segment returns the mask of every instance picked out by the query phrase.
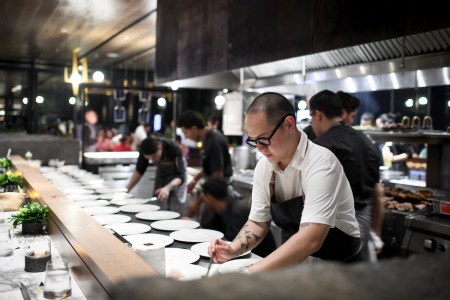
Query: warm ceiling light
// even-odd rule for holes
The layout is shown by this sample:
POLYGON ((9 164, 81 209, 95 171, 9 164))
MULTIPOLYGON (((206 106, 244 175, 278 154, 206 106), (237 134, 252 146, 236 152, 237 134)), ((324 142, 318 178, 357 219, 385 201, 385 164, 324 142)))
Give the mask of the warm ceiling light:
POLYGON ((421 105, 425 105, 429 102, 428 101, 426 97, 421 97, 418 99, 418 103, 421 105))
POLYGON ((76 98, 74 97, 70 97, 69 100, 69 104, 74 105, 76 104, 76 98))
POLYGON ((25 96, 22 100, 23 104, 26 104, 24 105, 28 104, 28 98, 26 97, 25 96))
POLYGON ((405 102, 405 106, 407 107, 411 107, 415 104, 414 103, 413 99, 407 99, 405 102))
POLYGON ((104 74, 100 71, 95 71, 97 72, 94 72, 93 76, 93 80, 96 82, 103 82, 104 78, 104 74))
POLYGON ((36 103, 39 103, 40 104, 44 102, 44 97, 40 96, 37 96, 36 99, 36 103))
POLYGON ((158 97, 157 103, 159 107, 165 107, 166 105, 166 99, 162 97, 160 97, 159 99, 158 97))
POLYGON ((307 107, 307 102, 304 100, 300 100, 297 105, 298 109, 301 110, 305 110, 307 107))
POLYGON ((119 57, 119 54, 117 53, 108 53, 107 52, 106 57, 111 58, 115 58, 119 57))

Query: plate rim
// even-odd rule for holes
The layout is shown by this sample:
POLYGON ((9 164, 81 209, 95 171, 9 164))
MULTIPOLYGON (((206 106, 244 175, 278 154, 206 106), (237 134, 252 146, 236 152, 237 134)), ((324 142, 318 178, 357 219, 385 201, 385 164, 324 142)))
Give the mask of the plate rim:
POLYGON ((182 230, 180 229, 170 229, 158 228, 159 224, 160 223, 177 221, 186 222, 191 222, 195 223, 196 227, 192 228, 183 228, 186 229, 194 229, 199 227, 200 225, 200 223, 198 221, 192 220, 178 219, 174 218, 176 219, 169 219, 157 220, 153 222, 152 223, 152 227, 158 230, 165 231, 173 231, 182 230), (156 227, 154 227, 154 225, 156 222, 156 227))
MULTIPOLYGON (((159 211, 160 209, 161 208, 157 205, 153 204, 125 204, 127 205, 122 205, 117 208, 121 209, 119 210, 126 213, 137 213, 149 211, 159 211), (123 210, 123 207, 126 206, 143 206, 141 205, 152 206, 150 207, 154 207, 157 209, 150 209, 142 211, 131 211, 123 210)), ((110 200, 113 201, 115 200, 110 200)))
POLYGON ((134 234, 128 235, 124 235, 123 237, 128 240, 132 245, 134 243, 127 239, 127 237, 139 235, 150 235, 155 236, 153 235, 162 236, 166 238, 171 241, 170 243, 165 245, 166 247, 171 245, 173 244, 175 240, 169 236, 161 234, 148 232, 146 233, 134 234))
POLYGON ((136 233, 131 233, 133 234, 127 233, 123 234, 116 230, 117 229, 112 228, 113 229, 119 234, 123 236, 126 235, 141 234, 150 232, 152 228, 151 227, 150 225, 142 223, 132 222, 126 222, 124 223, 118 223, 103 225, 102 226, 108 229, 111 228, 112 225, 114 225, 119 226, 117 225, 123 226, 127 226, 132 227, 129 225, 135 225, 133 226, 139 225, 149 229, 148 230, 144 232, 136 233))
POLYGON ((175 240, 183 242, 193 243, 197 243, 211 241, 209 240, 203 240, 199 241, 197 240, 193 240, 181 239, 173 237, 172 235, 175 235, 180 234, 181 231, 191 231, 193 230, 198 231, 200 230, 214 232, 220 233, 221 235, 222 236, 216 238, 218 239, 222 239, 224 236, 225 235, 221 232, 217 230, 201 228, 195 228, 193 229, 184 229, 171 232, 169 236, 170 236, 175 240))
POLYGON ((166 210, 156 210, 154 211, 143 211, 136 214, 135 217, 142 220, 156 221, 165 220, 171 220, 179 218, 181 215, 180 213, 172 211, 166 210), (143 213, 149 213, 147 212, 158 213, 173 213, 174 215, 174 217, 162 219, 154 219, 142 218, 141 216, 137 216, 143 213), (176 218, 175 216, 176 214, 176 218))

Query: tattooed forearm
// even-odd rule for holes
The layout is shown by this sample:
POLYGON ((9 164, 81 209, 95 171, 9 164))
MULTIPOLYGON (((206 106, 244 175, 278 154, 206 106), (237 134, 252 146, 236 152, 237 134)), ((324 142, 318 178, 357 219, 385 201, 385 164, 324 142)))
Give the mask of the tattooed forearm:
POLYGON ((240 243, 240 247, 238 255, 239 255, 246 252, 250 249, 250 245, 252 241, 253 240, 257 242, 261 239, 261 236, 254 233, 249 230, 248 229, 248 224, 246 224, 239 233, 234 240, 239 242, 240 243))

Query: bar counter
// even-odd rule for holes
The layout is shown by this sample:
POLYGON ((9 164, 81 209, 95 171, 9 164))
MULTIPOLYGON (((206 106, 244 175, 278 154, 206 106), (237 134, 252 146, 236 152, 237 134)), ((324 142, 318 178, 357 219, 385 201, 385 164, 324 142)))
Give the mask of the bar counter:
POLYGON ((16 170, 21 171, 25 180, 28 194, 30 198, 48 206, 51 211, 47 230, 56 248, 62 257, 68 261, 71 268, 71 272, 87 299, 108 299, 114 286, 124 280, 141 277, 158 275, 159 274, 140 257, 131 251, 120 241, 106 230, 79 206, 75 205, 57 188, 43 177, 38 169, 29 166, 27 162, 19 156, 12 156, 11 159, 16 170))

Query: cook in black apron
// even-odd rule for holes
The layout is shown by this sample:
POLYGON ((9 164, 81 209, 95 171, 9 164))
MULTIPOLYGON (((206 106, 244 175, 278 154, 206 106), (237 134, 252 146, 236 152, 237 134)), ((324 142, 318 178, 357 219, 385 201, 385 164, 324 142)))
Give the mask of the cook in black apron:
MULTIPOLYGON (((301 192, 302 195, 283 202, 278 202, 274 194, 275 186, 275 174, 273 171, 270 186, 271 205, 270 209, 274 223, 281 229, 281 238, 283 243, 293 235, 298 232, 304 206, 303 192, 301 192)), ((325 240, 324 239, 321 249, 311 255, 326 260, 334 260, 344 262, 346 263, 362 261, 361 250, 361 243, 360 238, 352 237, 335 227, 330 229, 325 240)))
MULTIPOLYGON (((186 214, 186 197, 187 191, 186 186, 187 184, 185 179, 184 181, 180 186, 174 187, 170 191, 168 199, 165 203, 159 203, 160 207, 164 210, 168 210, 178 212, 183 216, 186 214)), ((173 180, 177 171, 177 160, 171 160, 161 159, 157 167, 154 190, 163 187, 173 180)), ((186 166, 186 160, 183 157, 183 162, 186 166)))

